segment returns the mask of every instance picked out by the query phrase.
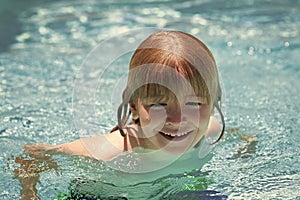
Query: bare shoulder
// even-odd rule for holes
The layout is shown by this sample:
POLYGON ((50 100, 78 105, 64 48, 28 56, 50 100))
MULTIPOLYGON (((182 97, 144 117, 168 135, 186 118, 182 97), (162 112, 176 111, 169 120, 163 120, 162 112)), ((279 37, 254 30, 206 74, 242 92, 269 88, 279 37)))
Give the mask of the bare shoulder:
POLYGON ((98 135, 90 137, 85 138, 81 138, 77 140, 67 143, 56 145, 41 144, 31 145, 24 145, 26 151, 31 153, 40 154, 41 152, 62 153, 87 157, 89 157, 100 160, 106 161, 110 160, 126 151, 130 151, 133 147, 139 145, 136 139, 136 128, 133 126, 124 127, 124 131, 126 134, 125 138, 121 135, 119 129, 111 133, 98 135))
POLYGON ((132 125, 127 125, 123 130, 125 134, 125 136, 122 136, 119 130, 117 130, 113 132, 106 135, 105 136, 106 139, 114 146, 120 148, 118 149, 123 149, 123 153, 125 151, 131 151, 135 146, 139 145, 138 139, 139 141, 138 132, 138 126, 134 124, 130 124, 132 125))
POLYGON ((119 130, 116 130, 110 133, 104 135, 100 135, 88 138, 82 138, 80 139, 86 150, 89 154, 91 158, 92 157, 101 160, 106 161, 110 160, 123 153, 126 151, 131 151, 134 147, 139 145, 137 137, 137 126, 135 125, 129 125, 125 127, 124 127, 123 131, 125 132, 126 136, 122 136, 119 130))
POLYGON ((217 118, 213 116, 211 116, 209 122, 208 127, 205 133, 203 133, 207 136, 213 136, 217 134, 219 134, 219 133, 221 130, 221 126, 217 118))

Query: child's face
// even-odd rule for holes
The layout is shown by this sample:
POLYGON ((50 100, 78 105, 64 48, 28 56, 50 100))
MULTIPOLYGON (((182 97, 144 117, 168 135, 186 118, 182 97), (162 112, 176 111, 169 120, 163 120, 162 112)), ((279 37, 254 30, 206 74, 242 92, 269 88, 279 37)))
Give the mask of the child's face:
POLYGON ((185 152, 199 142, 202 137, 204 132, 207 128, 210 116, 212 112, 213 106, 207 102, 206 98, 200 97, 193 94, 188 94, 177 97, 174 95, 169 95, 148 97, 136 100, 136 111, 140 120, 140 123, 143 135, 139 136, 146 139, 145 148, 161 149, 176 154, 185 152))

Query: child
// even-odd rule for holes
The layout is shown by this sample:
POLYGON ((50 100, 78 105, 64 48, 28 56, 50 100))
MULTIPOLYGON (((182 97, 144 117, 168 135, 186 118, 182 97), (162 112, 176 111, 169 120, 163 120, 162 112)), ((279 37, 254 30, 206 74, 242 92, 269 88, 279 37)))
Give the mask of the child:
POLYGON ((36 145, 26 145, 25 149, 30 153, 44 151, 59 152, 90 157, 108 162, 127 152, 136 152, 148 159, 156 159, 153 155, 164 155, 163 159, 157 157, 157 160, 163 160, 169 157, 178 156, 199 145, 204 138, 212 144, 218 142, 224 133, 224 118, 220 109, 221 91, 216 63, 211 52, 201 41, 189 34, 177 31, 160 31, 151 35, 138 46, 131 59, 127 85, 123 93, 122 102, 118 110, 118 124, 109 134, 80 139, 73 142, 57 145, 40 144, 36 145), (222 130, 218 121, 214 116, 215 109, 219 112, 223 125, 222 130), (146 154, 150 152, 160 152, 157 154, 146 154))
MULTIPOLYGON (((118 125, 112 130, 110 134, 97 136, 96 137, 77 140, 73 142, 54 146, 42 144, 31 146, 26 146, 29 150, 42 149, 90 157, 106 161, 110 160, 126 151, 132 151, 134 148, 141 147, 145 149, 163 149, 175 153, 183 153, 189 149, 197 145, 204 136, 214 135, 220 132, 220 126, 217 120, 213 117, 214 111, 214 106, 224 119, 220 109, 221 92, 217 69, 215 61, 209 49, 200 41, 194 37, 186 33, 175 31, 161 31, 151 35, 144 41, 139 46, 132 57, 130 64, 130 69, 127 86, 123 94, 123 101, 118 110, 118 125), (127 124, 130 114, 132 119, 131 123, 127 124), (98 145, 97 149, 90 148, 98 145), (102 150, 101 146, 106 146, 102 150), (127 112, 129 106, 129 112, 127 112)), ((223 129, 215 141, 216 142, 220 139, 224 131, 224 121, 222 121, 223 125, 223 129)))

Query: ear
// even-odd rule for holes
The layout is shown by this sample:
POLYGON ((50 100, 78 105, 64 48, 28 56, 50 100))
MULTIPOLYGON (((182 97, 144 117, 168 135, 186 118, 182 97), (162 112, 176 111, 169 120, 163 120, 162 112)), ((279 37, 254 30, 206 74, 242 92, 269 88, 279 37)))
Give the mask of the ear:
POLYGON ((133 120, 137 120, 139 118, 138 111, 136 107, 136 104, 132 103, 130 103, 130 110, 132 114, 132 118, 133 120))

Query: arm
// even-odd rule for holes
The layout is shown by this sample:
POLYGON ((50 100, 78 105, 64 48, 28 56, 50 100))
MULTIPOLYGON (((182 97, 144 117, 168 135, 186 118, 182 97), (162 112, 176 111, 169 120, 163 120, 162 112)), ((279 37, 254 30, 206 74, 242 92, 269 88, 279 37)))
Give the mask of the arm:
POLYGON ((51 160, 51 154, 66 154, 89 157, 100 160, 107 161, 120 154, 124 151, 124 139, 117 130, 115 132, 105 135, 101 135, 88 138, 82 138, 69 143, 66 143, 58 145, 41 144, 29 145, 24 145, 25 153, 30 157, 21 157, 16 158, 15 162, 21 166, 14 171, 15 177, 19 179, 22 187, 21 194, 22 192, 22 199, 28 199, 32 198, 39 199, 36 193, 36 185, 40 177, 40 173, 46 170, 53 169, 58 169, 57 164, 51 160))
POLYGON ((80 139, 69 143, 67 143, 56 145, 43 144, 29 145, 25 145, 24 147, 27 151, 32 152, 44 151, 44 152, 52 154, 66 154, 82 156, 88 157, 92 157, 83 144, 82 145, 81 139, 80 139))
POLYGON ((50 155, 45 153, 45 152, 38 151, 36 152, 31 152, 24 155, 20 156, 15 159, 15 163, 19 164, 19 167, 14 170, 15 179, 16 178, 20 181, 21 187, 22 187, 21 192, 22 199, 40 199, 37 195, 36 185, 39 179, 41 171, 42 172, 50 169, 54 169, 57 170, 58 168, 57 163, 52 160, 50 155))
POLYGON ((25 155, 20 156, 15 159, 15 163, 19 164, 18 168, 14 170, 14 175, 19 181, 21 185, 21 193, 22 199, 39 199, 37 194, 36 185, 39 180, 40 174, 44 171, 52 169, 58 170, 58 164, 51 159, 51 155, 57 153, 65 153, 74 155, 78 155, 90 157, 89 153, 86 150, 80 141, 81 140, 76 140, 76 141, 59 145, 40 144, 32 145, 24 145, 25 155))

